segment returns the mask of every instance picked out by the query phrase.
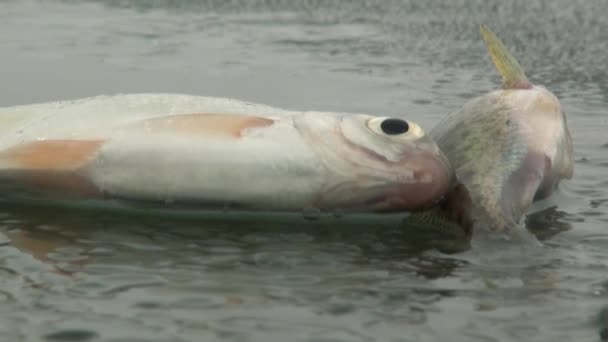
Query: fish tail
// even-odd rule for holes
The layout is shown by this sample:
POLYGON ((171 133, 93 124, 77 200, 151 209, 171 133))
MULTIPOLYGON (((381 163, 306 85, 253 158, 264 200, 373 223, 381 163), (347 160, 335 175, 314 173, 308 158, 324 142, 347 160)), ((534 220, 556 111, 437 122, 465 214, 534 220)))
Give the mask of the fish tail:
POLYGON ((503 82, 502 87, 505 89, 527 89, 533 86, 527 78, 523 69, 514 56, 510 54, 499 38, 486 26, 482 24, 480 28, 481 33, 489 54, 495 66, 502 77, 503 82))

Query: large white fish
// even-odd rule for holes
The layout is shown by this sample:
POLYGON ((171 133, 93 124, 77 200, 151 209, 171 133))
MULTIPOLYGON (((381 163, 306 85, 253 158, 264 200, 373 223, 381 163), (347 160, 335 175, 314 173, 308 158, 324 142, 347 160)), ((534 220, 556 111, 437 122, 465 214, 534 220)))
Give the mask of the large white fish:
POLYGON ((309 209, 370 212, 413 211, 431 206, 441 199, 449 188, 453 173, 445 156, 419 126, 410 121, 359 114, 291 111, 229 99, 167 94, 136 94, 96 97, 78 100, 0 108, 0 182, 3 198, 13 195, 57 199, 120 199, 211 207, 224 207, 286 211, 299 211, 309 209))

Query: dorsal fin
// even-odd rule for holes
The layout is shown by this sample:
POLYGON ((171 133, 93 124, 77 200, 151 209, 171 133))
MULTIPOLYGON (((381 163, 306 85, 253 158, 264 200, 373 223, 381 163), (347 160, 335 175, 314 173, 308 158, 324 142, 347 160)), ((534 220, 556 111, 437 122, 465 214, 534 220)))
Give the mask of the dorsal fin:
POLYGON ((480 25, 480 30, 491 58, 498 71, 502 77, 503 83, 502 85, 503 89, 527 89, 532 87, 532 85, 526 76, 523 69, 513 55, 511 55, 497 36, 484 25, 480 25))

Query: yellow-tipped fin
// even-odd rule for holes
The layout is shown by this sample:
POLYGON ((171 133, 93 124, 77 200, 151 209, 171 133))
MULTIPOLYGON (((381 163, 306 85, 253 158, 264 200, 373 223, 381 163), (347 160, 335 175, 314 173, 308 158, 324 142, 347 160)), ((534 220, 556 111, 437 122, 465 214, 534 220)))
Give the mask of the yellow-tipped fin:
POLYGON ((503 79, 503 89, 526 89, 531 87, 532 85, 526 76, 523 69, 513 55, 511 55, 497 36, 484 25, 480 25, 480 30, 491 58, 493 62, 503 79))

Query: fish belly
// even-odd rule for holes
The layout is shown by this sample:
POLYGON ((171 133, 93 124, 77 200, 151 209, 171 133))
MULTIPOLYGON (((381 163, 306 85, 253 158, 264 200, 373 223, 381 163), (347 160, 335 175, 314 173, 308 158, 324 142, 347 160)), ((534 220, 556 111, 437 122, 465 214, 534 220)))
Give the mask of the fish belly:
POLYGON ((103 146, 87 173, 94 184, 106 194, 127 198, 200 203, 207 204, 218 203, 245 207, 298 210, 313 205, 323 188, 324 170, 315 154, 292 126, 279 125, 272 130, 266 130, 262 136, 249 136, 238 139, 165 137, 155 140, 144 139, 132 136, 114 140, 103 146))

